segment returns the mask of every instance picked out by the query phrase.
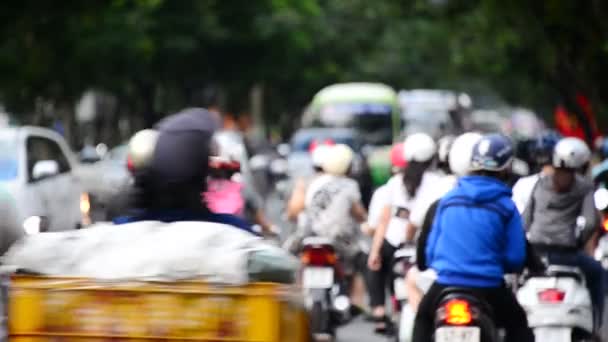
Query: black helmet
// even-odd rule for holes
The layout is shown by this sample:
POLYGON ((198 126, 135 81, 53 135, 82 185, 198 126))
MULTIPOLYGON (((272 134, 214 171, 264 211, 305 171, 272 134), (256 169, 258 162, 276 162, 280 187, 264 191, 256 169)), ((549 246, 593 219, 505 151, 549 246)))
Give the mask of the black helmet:
POLYGON ((143 208, 171 209, 198 208, 202 206, 200 194, 205 190, 211 141, 211 137, 219 125, 214 115, 205 109, 199 108, 189 108, 168 117, 157 124, 155 128, 158 132, 153 155, 145 169, 135 174, 135 186, 138 191, 137 202, 138 207, 143 208))

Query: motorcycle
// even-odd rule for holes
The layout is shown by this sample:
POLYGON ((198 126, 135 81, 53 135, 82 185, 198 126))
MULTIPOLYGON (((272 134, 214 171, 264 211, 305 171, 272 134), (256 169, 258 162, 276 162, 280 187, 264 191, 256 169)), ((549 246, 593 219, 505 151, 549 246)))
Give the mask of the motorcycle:
POLYGON ((493 318, 491 309, 488 303, 472 294, 469 289, 456 287, 452 287, 444 290, 440 297, 435 315, 435 325, 434 342, 494 342, 501 341, 498 327, 493 318))
POLYGON ((337 326, 347 322, 351 304, 347 292, 348 287, 333 244, 329 239, 318 237, 310 237, 303 240, 300 256, 303 266, 301 277, 301 282, 306 298, 306 306, 310 313, 311 320, 310 324, 313 340, 318 341, 326 341, 335 339, 337 326))
POLYGON ((414 261, 416 252, 415 246, 406 246, 399 249, 394 253, 392 269, 393 277, 393 283, 394 295, 391 297, 393 306, 395 312, 399 312, 407 300, 407 293, 405 285, 405 277, 410 268, 415 265, 414 261))
POLYGON ((592 304, 585 282, 585 278, 581 271, 575 267, 555 265, 550 265, 542 276, 534 276, 527 278, 517 293, 517 298, 528 314, 528 324, 533 329, 537 341, 567 342, 574 341, 593 341, 594 323, 592 304))
MULTIPOLYGON (((392 266, 393 286, 392 306, 395 314, 400 314, 397 332, 395 336, 396 341, 404 341, 408 340, 408 337, 401 333, 405 326, 411 326, 413 323, 413 313, 408 315, 403 310, 407 304, 407 300, 408 298, 405 283, 405 278, 410 268, 415 265, 415 259, 416 251, 415 246, 404 246, 394 253, 392 266)), ((404 334, 406 331, 410 333, 412 329, 405 329, 404 334)))

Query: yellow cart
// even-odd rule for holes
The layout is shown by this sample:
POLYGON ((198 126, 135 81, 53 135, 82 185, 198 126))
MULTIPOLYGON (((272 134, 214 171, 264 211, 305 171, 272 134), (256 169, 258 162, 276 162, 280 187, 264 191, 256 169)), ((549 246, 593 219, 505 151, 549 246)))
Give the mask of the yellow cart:
POLYGON ((101 282, 88 279, 21 276, 14 275, 9 280, 6 313, 8 317, 8 336, 10 341, 24 342, 103 341, 185 341, 300 342, 309 341, 307 313, 302 302, 301 291, 291 285, 268 283, 254 283, 241 286, 214 285, 200 281, 167 283, 153 282, 101 282))

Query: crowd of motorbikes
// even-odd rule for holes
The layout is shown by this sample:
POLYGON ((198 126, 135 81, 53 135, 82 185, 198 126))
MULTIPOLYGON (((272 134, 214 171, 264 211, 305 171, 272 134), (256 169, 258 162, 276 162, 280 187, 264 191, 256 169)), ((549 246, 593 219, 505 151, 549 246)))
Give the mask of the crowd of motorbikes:
MULTIPOLYGON (((560 265, 551 265, 547 263, 545 272, 528 272, 508 277, 506 281, 526 311, 529 325, 534 330, 537 341, 598 341, 598 329, 601 324, 593 312, 591 299, 585 283, 585 278, 578 268, 560 265)), ((299 280, 305 295, 307 308, 310 312, 310 329, 315 340, 333 340, 339 327, 350 322, 355 315, 349 292, 352 286, 353 276, 345 271, 343 261, 333 240, 322 236, 311 236, 302 240, 298 252, 302 265, 299 280)), ((480 342, 500 341, 504 338, 502 328, 495 323, 492 310, 483 300, 461 288, 449 288, 436 305, 435 326, 435 341, 480 342)), ((289 145, 281 144, 273 153, 255 155, 247 161, 252 180, 260 188, 265 188, 264 195, 266 202, 272 201, 280 216, 271 218, 283 227, 278 240, 284 241, 295 231, 294 224, 288 222, 283 213, 295 180, 291 177, 288 163, 289 145)), ((394 252, 391 270, 390 310, 396 330, 391 334, 396 341, 409 341, 411 337, 412 321, 411 313, 407 313, 408 297, 405 281, 408 270, 416 264, 416 246, 404 244, 394 252)), ((608 164, 598 163, 592 173, 597 187, 594 198, 597 209, 601 214, 602 222, 601 233, 593 255, 608 271, 608 223, 608 167, 601 169, 608 164)), ((603 144, 599 149, 599 157, 608 161, 608 153, 603 153, 603 144)), ((533 169, 531 161, 529 169, 533 169)))
MULTIPOLYGON (((534 330, 537 341, 599 341, 598 328, 601 324, 594 316, 590 297, 585 282, 585 278, 577 267, 547 264, 543 273, 526 272, 506 278, 506 282, 515 293, 519 302, 526 310, 530 327, 534 330)), ((302 243, 299 255, 303 265, 300 280, 307 297, 307 306, 311 313, 311 329, 316 340, 328 340, 334 338, 338 327, 349 322, 352 316, 349 292, 351 278, 344 274, 341 259, 331 240, 317 236, 306 238, 302 243)), ((463 289, 455 288, 446 291, 437 305, 435 321, 435 341, 490 342, 503 340, 504 334, 501 327, 496 325, 491 309, 487 303, 463 289)), ((395 252, 392 270, 392 282, 391 309, 396 327, 404 330, 394 332, 395 341, 409 341, 411 337, 411 319, 398 315, 407 304, 408 296, 405 285, 405 277, 409 268, 415 265, 415 246, 404 245, 395 252)), ((281 201, 286 201, 289 195, 290 183, 285 162, 280 158, 273 161, 268 173, 275 193, 281 201)), ((604 186, 604 174, 594 174, 597 190, 595 194, 596 207, 602 214, 602 233, 608 232, 608 190, 604 186)), ((608 270, 608 234, 601 234, 594 255, 608 270)))

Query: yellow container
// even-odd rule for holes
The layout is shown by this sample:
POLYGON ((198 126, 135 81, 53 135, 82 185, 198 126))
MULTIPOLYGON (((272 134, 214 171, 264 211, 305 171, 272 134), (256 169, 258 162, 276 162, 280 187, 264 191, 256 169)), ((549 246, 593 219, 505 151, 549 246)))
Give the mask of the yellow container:
POLYGON ((10 281, 8 303, 8 324, 10 340, 19 342, 136 340, 143 341, 178 340, 186 341, 299 342, 308 341, 308 318, 297 289, 293 286, 270 283, 256 283, 239 286, 214 285, 199 281, 167 283, 149 282, 100 282, 87 279, 13 276, 10 281))

